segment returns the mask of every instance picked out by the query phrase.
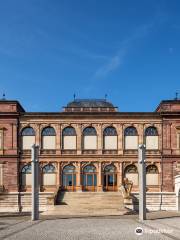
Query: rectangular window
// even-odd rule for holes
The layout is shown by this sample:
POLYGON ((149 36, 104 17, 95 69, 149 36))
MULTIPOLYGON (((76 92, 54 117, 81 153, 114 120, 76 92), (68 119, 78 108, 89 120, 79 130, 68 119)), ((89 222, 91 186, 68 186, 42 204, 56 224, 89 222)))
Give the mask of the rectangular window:
POLYGON ((117 147, 117 136, 105 136, 104 139, 104 149, 113 150, 115 149, 116 151, 117 147))
POLYGON ((22 147, 24 150, 31 149, 32 145, 35 144, 35 136, 22 136, 22 147))
POLYGON ((126 136, 125 139, 125 149, 133 149, 131 150, 136 149, 138 148, 138 136, 126 136))
POLYGON ((180 149, 180 133, 178 133, 177 136, 177 148, 180 149))
POLYGON ((0 186, 3 186, 3 164, 0 164, 0 186))
POLYGON ((84 149, 90 150, 93 149, 97 149, 97 136, 84 136, 84 149))
POLYGON ((63 149, 66 149, 64 150, 68 149, 69 150, 76 149, 76 136, 64 136, 63 139, 63 149))
POLYGON ((146 173, 146 184, 149 185, 158 185, 158 181, 159 175, 157 174, 152 174, 148 173, 147 175, 146 173))
POLYGON ((56 185, 56 174, 54 173, 44 173, 43 176, 43 185, 56 185))
POLYGON ((150 149, 149 150, 151 149, 154 150, 158 149, 158 136, 146 136, 146 149, 150 149))
POLYGON ((0 130, 0 150, 4 149, 3 148, 3 132, 4 131, 0 130))
POLYGON ((43 149, 55 149, 56 147, 56 136, 43 136, 42 141, 43 139, 42 145, 43 149))

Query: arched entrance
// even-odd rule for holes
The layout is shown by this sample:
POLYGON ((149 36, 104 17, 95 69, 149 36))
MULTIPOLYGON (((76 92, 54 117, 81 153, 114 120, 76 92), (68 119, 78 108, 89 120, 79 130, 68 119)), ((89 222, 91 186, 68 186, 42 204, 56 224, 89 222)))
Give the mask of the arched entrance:
POLYGON ((117 191, 117 176, 116 167, 112 164, 108 165, 104 168, 104 190, 107 191, 117 191))
POLYGON ((96 191, 97 185, 97 177, 96 168, 95 166, 91 164, 92 165, 88 165, 84 167, 82 177, 82 189, 85 191, 96 191))
POLYGON ((68 191, 74 191, 76 187, 76 176, 75 167, 72 165, 68 165, 64 167, 63 172, 63 190, 68 191))

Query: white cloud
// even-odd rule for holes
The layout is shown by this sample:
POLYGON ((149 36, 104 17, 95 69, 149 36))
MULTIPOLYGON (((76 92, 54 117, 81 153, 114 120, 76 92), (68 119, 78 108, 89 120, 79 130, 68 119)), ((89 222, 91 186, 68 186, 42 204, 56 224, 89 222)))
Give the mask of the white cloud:
POLYGON ((95 78, 99 78, 107 76, 110 72, 112 72, 116 70, 123 64, 124 60, 124 59, 128 53, 129 50, 134 41, 135 41, 146 36, 147 34, 153 26, 153 24, 144 24, 134 30, 130 36, 126 38, 119 44, 120 46, 115 55, 109 58, 107 62, 102 66, 99 67, 95 72, 94 76, 95 78))

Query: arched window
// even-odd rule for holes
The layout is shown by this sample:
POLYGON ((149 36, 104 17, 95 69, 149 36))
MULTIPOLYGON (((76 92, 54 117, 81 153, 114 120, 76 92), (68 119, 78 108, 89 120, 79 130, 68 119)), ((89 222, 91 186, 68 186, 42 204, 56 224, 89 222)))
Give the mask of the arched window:
POLYGON ((22 168, 21 173, 21 182, 22 186, 27 186, 32 184, 31 168, 31 165, 29 164, 27 165, 26 165, 22 168))
POLYGON ((56 185, 56 170, 54 166, 55 165, 49 164, 48 164, 44 166, 42 170, 43 174, 43 185, 49 186, 56 185))
POLYGON ((90 164, 90 165, 85 166, 83 170, 82 180, 83 190, 88 191, 95 191, 95 187, 97 186, 97 178, 96 167, 94 165, 90 164))
POLYGON ((114 173, 116 171, 116 167, 112 164, 109 164, 111 165, 107 165, 104 169, 104 172, 107 173, 114 173))
POLYGON ((104 190, 109 191, 116 191, 117 189, 117 176, 116 167, 112 164, 107 165, 104 169, 104 181, 103 186, 104 184, 104 190))
POLYGON ((35 132, 33 128, 31 127, 27 127, 25 128, 21 131, 22 145, 22 149, 27 150, 27 149, 31 149, 32 145, 36 144, 35 143, 35 132))
POLYGON ((71 165, 67 165, 63 168, 63 172, 66 173, 75 173, 75 166, 71 165))
POLYGON ((74 166, 71 164, 67 165, 63 168, 63 186, 64 190, 73 191, 75 190, 76 182, 76 171, 75 166, 74 166))
POLYGON ((76 132, 74 128, 72 127, 67 127, 65 128, 64 128, 62 133, 63 139, 63 149, 66 150, 75 150, 76 148, 76 132))
POLYGON ((156 128, 154 127, 148 127, 147 129, 146 127, 145 134, 145 139, 146 149, 158 149, 158 133, 156 128))
POLYGON ((85 145, 83 145, 85 150, 93 150, 97 149, 97 134, 95 128, 91 127, 88 127, 84 129, 83 134, 83 144, 85 145))
POLYGON ((125 142, 124 140, 125 145, 125 149, 137 149, 138 147, 138 135, 137 131, 135 127, 127 127, 124 132, 124 134, 125 142))
POLYGON ((96 167, 93 165, 86 165, 88 166, 84 167, 83 172, 85 173, 89 173, 96 172, 96 167))
POLYGON ((150 165, 146 167, 146 184, 149 185, 158 185, 159 183, 159 179, 158 168, 154 165, 150 165))
POLYGON ((133 185, 138 185, 138 171, 136 166, 132 164, 130 165, 129 165, 125 168, 124 175, 129 180, 133 182, 133 185))
POLYGON ((42 135, 42 148, 45 149, 55 149, 56 147, 56 133, 53 127, 47 127, 43 129, 42 132, 41 137, 42 135))
POLYGON ((108 127, 106 128, 105 128, 103 132, 104 142, 104 149, 111 150, 116 150, 117 148, 117 132, 115 128, 113 127, 108 127))

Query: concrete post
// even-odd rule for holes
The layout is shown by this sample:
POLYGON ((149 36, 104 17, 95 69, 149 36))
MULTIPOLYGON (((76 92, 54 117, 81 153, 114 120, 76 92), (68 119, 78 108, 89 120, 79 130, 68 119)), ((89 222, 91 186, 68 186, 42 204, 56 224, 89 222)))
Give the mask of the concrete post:
POLYGON ((32 147, 32 153, 31 157, 32 159, 31 163, 32 169, 32 215, 31 217, 32 221, 38 220, 39 218, 39 162, 38 160, 39 146, 36 146, 35 143, 32 147))
POLYGON ((145 145, 141 144, 139 146, 139 179, 139 221, 147 220, 146 219, 146 175, 145 158, 145 145))
POLYGON ((176 175, 178 176, 175 176, 175 186, 176 200, 176 210, 179 211, 180 211, 180 175, 176 175))

